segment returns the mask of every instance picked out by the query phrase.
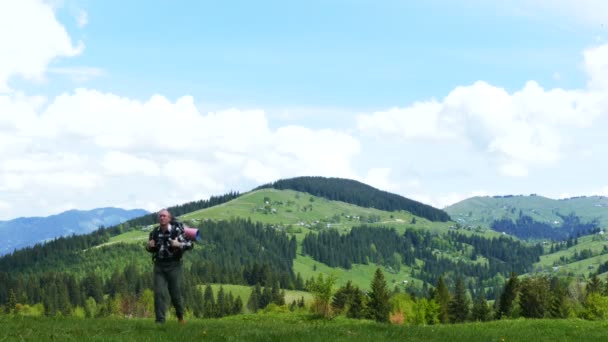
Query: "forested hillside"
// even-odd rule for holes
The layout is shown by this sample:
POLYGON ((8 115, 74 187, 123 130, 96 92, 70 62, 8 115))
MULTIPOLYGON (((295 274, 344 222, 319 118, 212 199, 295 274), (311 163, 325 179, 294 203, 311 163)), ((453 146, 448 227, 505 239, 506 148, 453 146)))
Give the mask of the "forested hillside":
POLYGON ((350 203, 364 207, 369 207, 389 211, 405 210, 410 212, 415 215, 426 218, 432 221, 440 221, 444 222, 450 220, 449 215, 443 211, 422 203, 388 192, 379 190, 363 183, 353 180, 337 178, 313 177, 299 177, 289 179, 279 180, 275 182, 258 187, 257 189, 265 188, 288 189, 305 192, 332 200, 350 203))

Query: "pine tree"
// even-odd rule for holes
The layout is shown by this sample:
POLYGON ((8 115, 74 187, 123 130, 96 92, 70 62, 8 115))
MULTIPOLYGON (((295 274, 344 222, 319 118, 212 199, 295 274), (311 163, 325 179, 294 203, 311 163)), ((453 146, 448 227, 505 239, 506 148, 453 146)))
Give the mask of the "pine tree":
POLYGON ((447 287, 442 274, 438 279, 437 285, 432 297, 439 306, 440 307, 439 312, 439 319, 441 323, 448 323, 450 318, 449 311, 450 295, 447 287))
POLYGON ((472 311, 472 319, 476 321, 482 321, 482 322, 490 320, 490 309, 486 300, 485 293, 484 289, 480 289, 477 297, 474 303, 472 311))
POLYGON ((237 296, 235 300, 234 301, 232 308, 232 314, 235 315, 242 313, 243 306, 243 302, 240 296, 237 296))
POLYGON ((466 289, 463 281, 461 277, 459 277, 456 283, 454 295, 452 299, 449 304, 449 312, 452 323, 458 323, 465 322, 468 318, 470 310, 469 307, 470 302, 467 296, 466 289))
POLYGON ((497 319, 504 317, 509 317, 513 310, 515 300, 518 294, 519 288, 519 281, 515 272, 512 272, 510 277, 505 285, 504 289, 500 297, 499 304, 498 308, 496 312, 497 319))
POLYGON ((354 288, 350 279, 346 284, 346 285, 339 288, 334 295, 332 301, 331 305, 333 310, 337 313, 341 313, 347 306, 347 305, 351 300, 352 295, 354 290, 354 288))
POLYGON ((5 312, 8 314, 9 314, 14 311, 15 308, 17 304, 17 298, 15 293, 13 289, 12 288, 9 290, 9 294, 7 303, 5 308, 5 312))
POLYGON ((226 300, 224 291, 223 286, 220 286, 220 288, 217 295, 216 310, 216 317, 220 318, 225 316, 228 314, 227 309, 226 300))
POLYGON ((603 285, 602 282, 597 275, 598 274, 594 274, 587 284, 586 289, 586 294, 588 295, 594 293, 601 293, 603 285))
POLYGON ((389 322, 390 305, 389 303, 390 293, 382 271, 378 268, 375 273, 371 285, 371 291, 369 295, 368 311, 371 319, 373 319, 379 322, 389 322))
POLYGON ((551 280, 551 295, 550 316, 553 318, 568 318, 570 311, 567 301, 567 294, 559 279, 556 277, 551 280))
POLYGON ((205 289, 203 297, 203 317, 207 318, 211 318, 215 317, 216 308, 213 291, 212 287, 208 284, 205 289))
MULTIPOLYGON (((364 314, 364 299, 362 291, 357 287, 355 285, 353 292, 351 300, 347 310, 346 315, 349 318, 359 319, 363 318, 364 314)), ((302 299, 302 305, 303 303, 303 297, 302 299)))
POLYGON ((247 305, 247 307, 250 311, 255 313, 256 312, 260 309, 260 303, 262 294, 261 293, 261 288, 259 283, 257 283, 252 289, 247 305))

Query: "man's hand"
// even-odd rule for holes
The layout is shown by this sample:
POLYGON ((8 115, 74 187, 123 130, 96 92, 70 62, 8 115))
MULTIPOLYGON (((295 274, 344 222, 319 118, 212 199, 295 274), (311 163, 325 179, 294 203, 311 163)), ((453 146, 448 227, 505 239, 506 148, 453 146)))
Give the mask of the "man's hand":
POLYGON ((148 247, 151 249, 156 247, 155 241, 153 240, 149 240, 148 243, 148 247))
POLYGON ((172 239, 174 240, 170 240, 171 247, 176 248, 181 248, 181 243, 176 239, 172 239))

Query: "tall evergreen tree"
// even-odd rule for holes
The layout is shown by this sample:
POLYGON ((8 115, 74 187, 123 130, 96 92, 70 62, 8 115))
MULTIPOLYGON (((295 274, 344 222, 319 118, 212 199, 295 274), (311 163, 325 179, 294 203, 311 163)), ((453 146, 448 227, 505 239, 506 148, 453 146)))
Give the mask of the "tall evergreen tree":
POLYGON ((480 289, 476 299, 474 302, 472 312, 472 319, 476 321, 482 321, 482 322, 490 320, 490 308, 487 303, 484 290, 480 289))
POLYGON ((16 307, 17 303, 17 297, 14 290, 11 288, 9 291, 8 299, 7 303, 5 307, 5 312, 8 314, 12 312, 13 312, 16 307))
POLYGON ((371 290, 369 294, 368 311, 370 318, 380 322, 389 322, 390 305, 389 302, 390 296, 390 292, 389 290, 383 274, 379 267, 377 269, 371 284, 371 290))
MULTIPOLYGON (((359 319, 363 318, 365 309, 364 298, 362 291, 356 286, 355 286, 353 291, 351 300, 347 310, 346 315, 349 318, 359 319)), ((302 306, 304 305, 303 298, 302 300, 302 306)))
POLYGON ((458 323, 465 322, 468 318, 470 311, 469 306, 470 302, 467 296, 466 289, 463 279, 460 277, 457 278, 454 295, 451 300, 449 304, 449 311, 451 322, 458 323))
POLYGON ((558 278, 554 277, 551 282, 551 301, 550 310, 550 317, 555 318, 567 318, 570 313, 570 309, 567 300, 567 294, 564 288, 558 278))
POLYGON ((514 307, 514 302, 517 297, 519 289, 519 281, 515 272, 512 272, 510 277, 507 281, 505 285, 504 289, 500 297, 499 304, 496 314, 497 319, 510 316, 514 307))
POLYGON ((234 301, 231 312, 234 316, 235 315, 242 313, 243 306, 243 302, 240 296, 237 296, 235 300, 234 301))
POLYGON ((519 300, 522 316, 528 318, 542 318, 549 314, 549 310, 551 303, 550 283, 546 277, 530 277, 523 280, 520 285, 520 300, 519 300))
POLYGON ((590 279, 587 284, 586 289, 586 294, 588 295, 594 293, 601 293, 603 285, 601 279, 596 275, 598 274, 594 274, 590 279))
POLYGON ((438 279, 437 284, 432 296, 431 296, 439 306, 439 319, 441 323, 448 323, 450 319, 449 312, 450 295, 446 284, 443 275, 440 275, 438 279))
POLYGON ((203 317, 207 318, 211 318, 215 317, 216 309, 215 301, 212 287, 208 284, 205 288, 203 298, 203 317))
POLYGON ((252 289, 247 305, 247 307, 250 311, 255 313, 256 312, 260 309, 260 304, 262 295, 261 291, 261 287, 259 283, 257 283, 252 289))
POLYGON ((227 304, 227 303, 223 287, 221 285, 217 295, 216 310, 216 317, 223 317, 227 315, 228 315, 227 304))

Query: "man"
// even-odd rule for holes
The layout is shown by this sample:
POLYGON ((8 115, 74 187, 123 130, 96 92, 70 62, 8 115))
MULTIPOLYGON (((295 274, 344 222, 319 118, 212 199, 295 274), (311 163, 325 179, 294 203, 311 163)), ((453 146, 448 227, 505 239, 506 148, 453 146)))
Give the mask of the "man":
POLYGON ((164 209, 158 212, 159 226, 154 229, 150 234, 148 243, 146 247, 148 252, 153 253, 154 267, 154 299, 156 323, 165 323, 165 314, 166 310, 163 295, 163 290, 168 286, 171 301, 176 311, 176 315, 180 323, 184 323, 183 317, 184 313, 183 300, 181 294, 181 289, 182 263, 181 258, 184 251, 192 249, 193 245, 185 236, 183 226, 175 221, 172 221, 172 217, 168 210, 164 209))

